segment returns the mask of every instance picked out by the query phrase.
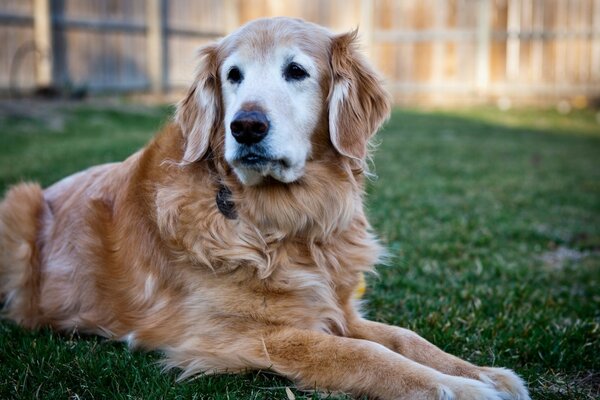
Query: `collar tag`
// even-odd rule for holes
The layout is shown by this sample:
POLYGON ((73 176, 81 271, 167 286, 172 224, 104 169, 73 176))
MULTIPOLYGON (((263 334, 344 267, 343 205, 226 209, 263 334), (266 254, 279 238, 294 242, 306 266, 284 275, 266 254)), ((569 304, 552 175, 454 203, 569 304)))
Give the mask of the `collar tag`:
POLYGON ((220 212, 228 219, 232 220, 237 219, 237 212, 235 208, 235 203, 231 199, 232 193, 230 189, 224 185, 221 184, 218 191, 216 195, 216 204, 220 212))

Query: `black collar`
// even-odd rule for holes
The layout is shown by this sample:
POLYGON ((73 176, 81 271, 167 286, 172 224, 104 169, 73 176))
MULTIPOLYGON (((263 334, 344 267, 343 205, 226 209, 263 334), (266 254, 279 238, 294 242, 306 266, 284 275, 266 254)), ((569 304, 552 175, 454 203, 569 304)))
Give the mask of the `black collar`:
POLYGON ((231 199, 232 193, 230 189, 226 186, 221 184, 217 193, 215 201, 218 208, 221 213, 228 219, 234 220, 238 218, 237 212, 235 208, 235 203, 231 199))

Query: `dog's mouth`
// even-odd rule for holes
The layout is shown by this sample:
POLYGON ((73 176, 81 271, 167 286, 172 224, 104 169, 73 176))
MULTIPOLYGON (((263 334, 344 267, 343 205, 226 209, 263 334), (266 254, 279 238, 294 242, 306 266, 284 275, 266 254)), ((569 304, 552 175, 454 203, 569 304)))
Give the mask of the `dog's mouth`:
POLYGON ((229 162, 238 176, 244 184, 253 185, 260 183, 266 178, 271 177, 280 182, 289 183, 299 178, 303 172, 303 164, 294 163, 290 158, 274 156, 265 151, 260 151, 263 149, 243 149, 229 162))
POLYGON ((250 153, 237 158, 234 162, 238 166, 256 170, 262 170, 270 166, 273 167, 278 167, 286 169, 291 167, 290 161, 284 158, 276 159, 278 158, 272 158, 259 154, 250 153))

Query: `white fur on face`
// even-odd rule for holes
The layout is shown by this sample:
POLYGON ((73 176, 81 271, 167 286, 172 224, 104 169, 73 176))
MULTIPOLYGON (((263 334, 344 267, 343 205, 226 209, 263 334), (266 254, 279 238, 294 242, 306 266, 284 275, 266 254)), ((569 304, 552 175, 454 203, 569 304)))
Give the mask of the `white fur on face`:
POLYGON ((317 124, 323 101, 320 89, 318 72, 315 62, 308 56, 297 49, 280 47, 274 49, 266 56, 257 57, 252 51, 238 50, 223 62, 220 71, 225 112, 225 159, 233 168, 240 181, 246 185, 256 185, 268 176, 286 183, 295 181, 303 175, 305 163, 311 152, 310 137, 317 124), (270 128, 265 138, 257 144, 249 146, 238 143, 232 135, 230 125, 235 114, 248 104, 252 104, 260 108, 265 114, 269 122, 270 128), (302 80, 285 80, 284 71, 292 61, 302 67, 310 75, 302 80), (262 155, 267 161, 263 163, 252 165, 243 162, 241 158, 248 153, 262 155), (238 83, 232 83, 226 78, 232 67, 237 67, 244 78, 238 83))

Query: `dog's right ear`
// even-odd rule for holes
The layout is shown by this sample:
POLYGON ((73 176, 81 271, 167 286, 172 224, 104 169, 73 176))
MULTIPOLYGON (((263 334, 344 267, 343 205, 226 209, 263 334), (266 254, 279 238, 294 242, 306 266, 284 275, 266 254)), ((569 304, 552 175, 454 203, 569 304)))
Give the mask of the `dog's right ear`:
POLYGON ((181 164, 189 164, 199 160, 206 154, 209 148, 210 140, 219 130, 222 112, 222 108, 218 70, 218 62, 217 45, 213 44, 199 49, 200 60, 195 79, 185 98, 178 104, 175 119, 181 128, 185 141, 184 154, 181 164))

